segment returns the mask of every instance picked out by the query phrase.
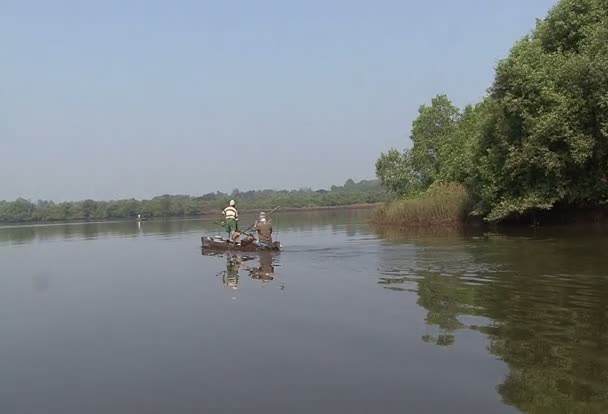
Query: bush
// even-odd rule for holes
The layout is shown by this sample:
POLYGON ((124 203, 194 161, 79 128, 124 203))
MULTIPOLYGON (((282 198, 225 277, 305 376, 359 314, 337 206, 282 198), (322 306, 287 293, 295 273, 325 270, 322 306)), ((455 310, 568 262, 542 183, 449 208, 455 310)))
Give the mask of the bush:
MULTIPOLYGON (((424 104, 412 126, 411 147, 405 151, 393 150, 381 154, 376 164, 376 173, 384 187, 396 196, 410 196, 437 181, 449 181, 464 183, 479 203, 475 213, 490 223, 514 219, 531 214, 549 215, 551 210, 562 207, 579 210, 600 208, 608 204, 608 0, 559 0, 545 19, 538 21, 535 30, 516 43, 506 58, 497 65, 494 83, 481 103, 461 111, 443 94, 433 98, 430 106, 424 104)), ((377 214, 389 214, 391 208, 398 210, 404 208, 401 202, 377 214)), ((408 212, 422 202, 406 202, 408 212)))
POLYGON ((402 199, 390 202, 375 210, 372 216, 372 222, 376 224, 397 226, 404 227, 455 226, 463 224, 472 206, 472 199, 464 186, 458 183, 440 183, 436 182, 425 192, 414 198, 402 199))

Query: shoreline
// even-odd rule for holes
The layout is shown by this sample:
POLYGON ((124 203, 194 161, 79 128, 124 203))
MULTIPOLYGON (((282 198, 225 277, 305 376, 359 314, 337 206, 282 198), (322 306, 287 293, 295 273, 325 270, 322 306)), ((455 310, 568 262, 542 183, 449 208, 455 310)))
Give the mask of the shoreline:
MULTIPOLYGON (((382 206, 385 203, 379 202, 381 203, 363 203, 335 206, 321 206, 299 207, 282 207, 276 212, 295 212, 316 211, 339 210, 372 209, 382 206)), ((238 209, 239 214, 257 213, 266 210, 271 210, 275 207, 269 207, 265 208, 256 208, 238 209)), ((197 216, 205 217, 217 215, 216 211, 206 211, 197 216)), ((197 217, 196 215, 191 217, 197 217)))
MULTIPOLYGON (((26 226, 40 226, 63 225, 94 224, 128 222, 138 222, 137 217, 126 217, 124 218, 92 219, 92 220, 81 219, 49 221, 6 222, 0 222, 0 230, 26 226)), ((384 203, 361 203, 338 206, 321 206, 299 207, 291 207, 281 208, 276 212, 311 212, 318 211, 343 210, 372 209, 379 207, 384 203)), ((141 222, 177 219, 205 219, 218 216, 221 211, 207 210, 199 214, 193 215, 154 217, 147 217, 141 222)), ((251 208, 238 210, 240 214, 256 214, 261 211, 273 209, 272 208, 251 208)))

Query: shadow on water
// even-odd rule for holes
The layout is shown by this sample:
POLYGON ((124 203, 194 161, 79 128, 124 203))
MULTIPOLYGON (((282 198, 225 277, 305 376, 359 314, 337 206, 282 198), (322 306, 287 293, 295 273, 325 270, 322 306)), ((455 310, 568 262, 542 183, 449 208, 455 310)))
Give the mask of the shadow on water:
POLYGON ((389 244, 382 252, 379 283, 384 289, 417 295, 417 304, 425 309, 428 331, 420 338, 424 342, 444 347, 457 345, 460 331, 468 330, 482 333, 489 341, 488 350, 509 365, 510 372, 497 390, 505 402, 529 413, 550 413, 608 412, 608 254, 608 239, 602 229, 594 228, 518 230, 505 234, 486 234, 481 237, 455 232, 448 234, 400 234, 389 238, 389 244))

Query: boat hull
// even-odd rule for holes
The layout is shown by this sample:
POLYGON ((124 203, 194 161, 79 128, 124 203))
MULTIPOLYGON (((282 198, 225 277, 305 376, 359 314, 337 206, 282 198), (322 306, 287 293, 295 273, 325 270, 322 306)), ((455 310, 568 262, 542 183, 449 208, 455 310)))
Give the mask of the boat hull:
POLYGON ((274 242, 268 246, 259 246, 254 243, 241 244, 232 242, 225 239, 208 237, 204 235, 201 239, 201 245, 203 250, 216 251, 238 251, 247 252, 270 251, 280 251, 281 246, 279 242, 274 242))

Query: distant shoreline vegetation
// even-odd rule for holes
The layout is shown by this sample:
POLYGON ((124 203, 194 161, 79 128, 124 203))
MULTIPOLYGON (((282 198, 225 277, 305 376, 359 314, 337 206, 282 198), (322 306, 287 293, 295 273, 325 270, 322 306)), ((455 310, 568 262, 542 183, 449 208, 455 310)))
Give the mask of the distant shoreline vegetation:
POLYGON ((0 201, 0 223, 25 223, 71 221, 84 221, 114 219, 135 219, 139 213, 146 218, 162 218, 191 217, 217 214, 226 206, 230 199, 235 199, 241 211, 267 209, 280 205, 283 209, 304 209, 342 207, 356 205, 366 205, 379 203, 387 200, 388 196, 378 180, 363 180, 357 183, 350 179, 341 186, 333 186, 328 190, 314 190, 306 188, 298 190, 263 190, 242 192, 236 189, 230 194, 220 192, 210 193, 197 197, 186 195, 162 195, 146 200, 129 199, 106 201, 85 200, 81 201, 56 203, 44 200, 33 201, 20 198, 14 201, 0 201))
POLYGON ((381 154, 376 164, 376 173, 383 185, 393 196, 393 201, 375 214, 375 221, 385 224, 412 225, 463 221, 463 206, 467 209, 464 219, 476 217, 490 223, 516 222, 538 224, 554 219, 566 220, 587 215, 593 220, 605 218, 608 211, 608 10, 606 0, 560 0, 534 30, 515 43, 508 56, 497 64, 494 83, 480 103, 459 109, 444 95, 435 96, 429 105, 422 105, 411 129, 412 146, 404 151, 393 149, 381 154))

